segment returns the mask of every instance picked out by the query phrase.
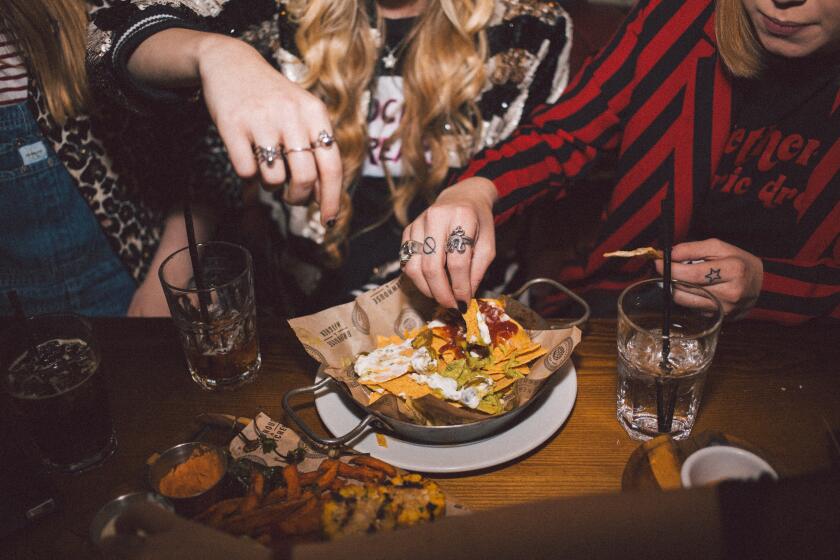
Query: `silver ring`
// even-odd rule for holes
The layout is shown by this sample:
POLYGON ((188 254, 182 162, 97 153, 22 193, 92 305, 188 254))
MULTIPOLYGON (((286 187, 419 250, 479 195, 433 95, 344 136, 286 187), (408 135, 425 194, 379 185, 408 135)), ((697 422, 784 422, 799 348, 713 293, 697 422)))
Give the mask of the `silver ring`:
POLYGON ((413 255, 418 253, 423 246, 420 242, 412 240, 407 240, 400 245, 399 253, 400 267, 405 266, 413 255))
POLYGON ((462 255, 466 250, 466 246, 474 246, 475 240, 471 237, 467 236, 464 230, 461 226, 457 226, 449 235, 446 242, 446 252, 450 254, 456 252, 462 255))
POLYGON ((288 148, 284 148, 283 151, 283 155, 289 154, 292 153, 304 152, 308 152, 313 150, 314 149, 310 146, 310 147, 288 148))
POLYGON ((329 148, 335 143, 335 139, 333 135, 329 133, 325 130, 321 130, 318 134, 317 138, 312 144, 312 149, 321 148, 329 148))
POLYGON ((253 152, 258 163, 265 163, 269 167, 273 166, 273 162, 282 157, 283 153, 283 146, 278 144, 279 145, 267 146, 253 146, 253 152))

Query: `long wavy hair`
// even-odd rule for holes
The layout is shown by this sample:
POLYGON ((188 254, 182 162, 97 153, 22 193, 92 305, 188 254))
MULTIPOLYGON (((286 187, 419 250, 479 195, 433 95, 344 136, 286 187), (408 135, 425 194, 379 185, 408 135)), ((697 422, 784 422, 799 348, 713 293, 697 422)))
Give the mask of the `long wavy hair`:
POLYGON ((82 0, 0 0, 0 13, 5 24, 16 40, 30 71, 39 82, 51 114, 60 124, 83 110, 88 98, 88 89, 85 67, 85 53, 88 17, 86 1, 82 0))
POLYGON ((756 34, 751 21, 741 0, 717 0, 715 12, 715 33, 718 50, 725 65, 734 76, 745 78, 754 78, 759 76, 764 67, 763 55, 765 51, 756 34))
MULTIPOLYGON (((429 5, 418 18, 404 51, 403 76, 405 107, 399 128, 386 142, 386 146, 400 140, 403 175, 396 179, 385 173, 392 195, 392 213, 402 225, 407 223, 409 205, 418 195, 432 202, 453 161, 466 161, 479 141, 481 120, 476 101, 485 83, 485 63, 488 51, 485 31, 494 9, 494 0, 429 0, 429 5)), ((324 264, 336 266, 342 262, 352 209, 347 189, 358 177, 368 148, 366 95, 370 89, 381 47, 380 42, 372 32, 367 0, 288 0, 289 12, 299 25, 295 40, 308 72, 300 84, 324 100, 331 116, 344 167, 344 189, 341 213, 334 228, 327 233, 324 244, 324 264)), ((379 35, 384 43, 384 21, 377 12, 376 18, 379 35)))

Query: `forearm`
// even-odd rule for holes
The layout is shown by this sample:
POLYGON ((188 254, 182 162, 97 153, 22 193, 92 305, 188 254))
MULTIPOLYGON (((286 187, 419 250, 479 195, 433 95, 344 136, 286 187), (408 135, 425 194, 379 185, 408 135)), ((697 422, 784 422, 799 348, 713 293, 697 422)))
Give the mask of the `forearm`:
POLYGON ((239 50, 247 54, 259 55, 256 51, 241 41, 214 33, 180 28, 170 28, 154 34, 145 40, 137 47, 128 60, 127 69, 134 80, 148 87, 163 88, 181 88, 198 86, 201 81, 201 62, 211 50, 222 48, 239 50))
POLYGON ((443 191, 439 196, 438 200, 446 200, 451 197, 466 197, 476 201, 480 201, 490 209, 498 199, 498 192, 493 182, 483 177, 472 177, 462 181, 443 191))

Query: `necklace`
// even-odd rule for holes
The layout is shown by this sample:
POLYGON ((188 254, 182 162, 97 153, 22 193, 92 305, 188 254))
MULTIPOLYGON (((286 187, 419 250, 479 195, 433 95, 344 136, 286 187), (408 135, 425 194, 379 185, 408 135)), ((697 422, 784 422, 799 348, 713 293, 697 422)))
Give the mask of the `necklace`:
POLYGON ((395 68, 399 60, 399 56, 405 44, 407 37, 405 37, 397 43, 394 47, 390 47, 386 44, 383 44, 383 48, 386 53, 381 59, 384 67, 387 69, 391 69, 395 68))
POLYGON ((382 42, 381 63, 384 69, 391 70, 396 68, 402 54, 414 36, 416 17, 391 20, 386 20, 382 35, 382 42), (389 42, 393 44, 393 46, 389 46, 389 42))

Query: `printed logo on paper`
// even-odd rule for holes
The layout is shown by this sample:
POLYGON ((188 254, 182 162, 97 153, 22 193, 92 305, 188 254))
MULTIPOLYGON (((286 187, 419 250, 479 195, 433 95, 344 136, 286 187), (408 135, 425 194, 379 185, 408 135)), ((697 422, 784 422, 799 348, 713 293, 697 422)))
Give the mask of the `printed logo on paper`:
POLYGON ((320 363, 326 364, 325 356, 318 350, 312 346, 307 344, 302 344, 306 352, 314 359, 320 363))
POLYGON ((339 344, 352 337, 352 333, 348 327, 342 325, 340 321, 336 321, 320 331, 319 332, 320 338, 331 348, 339 344))
POLYGON ((405 333, 416 329, 425 324, 421 316, 414 309, 408 308, 404 308, 401 312, 394 326, 395 333, 402 338, 405 338, 405 333))
POLYGON ((573 343, 571 338, 566 338, 552 349, 544 358, 544 365, 546 369, 552 372, 557 370, 566 362, 572 351, 573 343))
POLYGON ((355 303, 351 317, 352 322, 356 329, 366 335, 370 335, 370 324, 368 316, 358 303, 355 303))

